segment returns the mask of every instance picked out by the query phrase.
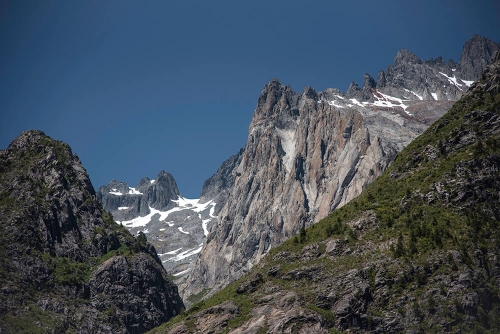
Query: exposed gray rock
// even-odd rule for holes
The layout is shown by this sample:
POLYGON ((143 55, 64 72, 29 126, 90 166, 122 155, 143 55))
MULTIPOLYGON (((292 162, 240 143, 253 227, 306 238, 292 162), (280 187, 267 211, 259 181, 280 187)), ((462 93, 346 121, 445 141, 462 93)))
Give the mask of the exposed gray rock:
POLYGON ((458 69, 467 77, 476 77, 484 71, 486 67, 490 62, 489 61, 495 54, 500 49, 499 44, 479 35, 475 35, 463 45, 463 49, 458 66, 458 69))
MULTIPOLYGON (((360 194, 362 190, 388 167, 398 152, 448 110, 474 80, 479 78, 480 72, 473 77, 465 77, 453 62, 446 62, 440 58, 424 62, 407 50, 401 50, 397 55, 393 65, 379 75, 380 85, 374 84, 373 79, 366 76, 363 90, 353 82, 344 96, 335 88, 318 93, 308 86, 300 95, 274 78, 264 88, 259 98, 250 127, 246 147, 236 171, 236 177, 225 207, 220 212, 217 225, 213 227, 193 270, 186 283, 180 286, 184 301, 190 295, 209 289, 211 294, 241 276, 257 263, 272 247, 297 234, 302 226, 308 226, 360 194)), ((484 53, 479 56, 487 59, 490 54, 484 53)))
POLYGON ((214 200, 217 204, 215 208, 215 215, 217 215, 225 204, 230 190, 234 184, 234 180, 236 176, 236 170, 240 163, 243 155, 244 149, 240 149, 237 154, 234 155, 222 163, 215 174, 204 182, 199 202, 204 203, 210 200, 214 200))
POLYGON ((101 186, 97 192, 97 197, 107 211, 111 212, 117 221, 127 221, 140 216, 142 217, 147 215, 151 212, 150 207, 159 210, 166 211, 176 206, 177 204, 171 200, 177 200, 180 195, 177 185, 172 175, 162 170, 158 175, 154 181, 144 177, 135 188, 130 187, 124 182, 113 180, 106 186, 101 186))
POLYGON ((374 79, 368 74, 366 74, 365 73, 364 78, 363 88, 376 88, 376 83, 374 79))

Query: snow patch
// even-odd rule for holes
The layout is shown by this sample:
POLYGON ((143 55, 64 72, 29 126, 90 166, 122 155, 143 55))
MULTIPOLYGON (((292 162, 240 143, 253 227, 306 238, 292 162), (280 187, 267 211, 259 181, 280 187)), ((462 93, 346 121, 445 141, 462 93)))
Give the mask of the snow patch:
POLYGON ((199 245, 198 248, 193 248, 186 251, 180 253, 174 257, 173 257, 161 262, 176 262, 184 259, 190 256, 200 253, 202 249, 203 245, 203 243, 199 245))
POLYGON ((432 97, 436 100, 438 100, 438 97, 436 93, 431 93, 432 97))
POLYGON ((392 108, 399 107, 403 109, 409 116, 412 116, 412 114, 406 110, 408 106, 404 104, 402 99, 381 93, 381 92, 377 91, 377 93, 381 95, 384 98, 382 99, 376 95, 375 94, 375 98, 378 100, 373 103, 375 106, 387 107, 392 108), (392 102, 391 101, 397 102, 397 104, 392 102))
POLYGON ((205 237, 207 237, 209 232, 208 231, 207 225, 208 223, 211 219, 204 219, 206 220, 202 220, 202 226, 204 233, 205 237))
POLYGON ((184 274, 191 270, 191 268, 189 268, 185 270, 175 274, 172 275, 174 276, 179 276, 184 274))
POLYGON ((214 201, 213 204, 211 208, 209 213, 210 217, 215 218, 216 218, 215 214, 214 216, 216 203, 214 201))
POLYGON ((444 73, 440 72, 439 73, 447 78, 451 85, 452 84, 456 86, 456 87, 462 91, 462 87, 461 89, 462 84, 460 84, 457 82, 457 78, 455 76, 451 77, 450 77, 444 73))
POLYGON ((467 87, 470 87, 474 82, 475 81, 471 81, 460 79, 467 87))
POLYGON ((418 98, 420 99, 418 100, 423 100, 423 97, 412 91, 407 89, 403 89, 406 91, 413 94, 414 95, 418 98))
POLYGON ((152 184, 156 181, 154 179, 149 181, 151 182, 150 183, 152 184))
POLYGON ((150 213, 147 215, 143 217, 137 217, 131 220, 127 221, 117 221, 117 223, 121 223, 129 228, 139 227, 147 225, 151 220, 154 215, 159 214, 160 216, 159 221, 163 221, 167 218, 170 213, 182 210, 183 208, 176 207, 172 209, 165 212, 149 207, 150 213))
POLYGON ((179 248, 175 250, 168 252, 160 254, 158 254, 159 256, 170 255, 174 255, 178 253, 178 252, 182 250, 182 246, 181 248, 179 248))
POLYGON ((118 207, 118 210, 125 210, 129 209, 129 207, 118 207))
MULTIPOLYGON (((150 213, 143 217, 137 217, 128 221, 117 221, 118 224, 124 224, 128 229, 132 228, 146 226, 152 219, 154 215, 158 214, 160 215, 159 219, 160 223, 164 221, 169 227, 173 227, 176 223, 173 221, 165 221, 171 213, 188 209, 197 212, 201 221, 201 213, 202 212, 210 208, 209 215, 212 218, 216 218, 215 214, 214 216, 216 203, 212 200, 205 203, 199 203, 200 199, 189 199, 179 196, 177 200, 171 200, 178 205, 178 206, 166 211, 162 211, 149 207, 150 213)), ((208 234, 207 225, 210 219, 202 220, 202 226, 206 237, 208 234)), ((178 230, 182 233, 189 234, 189 232, 184 232, 180 226, 178 230)))
POLYGON ((184 210, 185 209, 189 209, 194 211, 197 213, 201 212, 205 210, 211 205, 215 205, 215 202, 211 201, 204 203, 199 203, 200 199, 189 199, 179 196, 177 200, 172 200, 172 202, 174 202, 179 206, 176 211, 184 210))
POLYGON ((345 107, 338 104, 337 105, 338 101, 334 100, 331 101, 327 101, 327 103, 331 106, 333 106, 339 108, 345 108, 345 107))
POLYGON ((124 195, 120 192, 115 191, 111 191, 108 193, 119 196, 124 195))
POLYGON ((178 229, 181 233, 186 234, 191 234, 188 232, 184 231, 182 227, 178 227, 178 229))
POLYGON ((135 189, 136 188, 129 187, 129 191, 128 194, 138 195, 142 195, 144 194, 140 192, 135 189))
POLYGON ((363 107, 363 104, 361 103, 356 99, 349 99, 353 104, 363 107))

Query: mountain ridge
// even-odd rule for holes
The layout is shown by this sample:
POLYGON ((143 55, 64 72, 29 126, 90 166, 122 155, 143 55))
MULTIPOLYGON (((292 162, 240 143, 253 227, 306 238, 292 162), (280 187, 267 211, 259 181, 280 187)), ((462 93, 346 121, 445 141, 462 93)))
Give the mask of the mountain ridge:
POLYGON ((479 79, 453 108, 398 154, 392 165, 357 198, 271 251, 245 275, 209 298, 194 305, 183 315, 156 329, 153 333, 183 333, 202 332, 207 329, 232 333, 260 332, 267 333, 283 332, 322 333, 345 331, 360 333, 430 332, 495 333, 500 327, 500 281, 499 224, 500 176, 498 167, 500 162, 500 52, 495 57, 479 79))
POLYGON ((124 182, 113 180, 106 186, 101 186, 97 192, 97 196, 106 211, 111 213, 116 221, 124 226, 133 234, 144 233, 149 236, 149 240, 158 251, 164 267, 172 275, 175 283, 183 282, 187 273, 192 269, 193 263, 206 239, 217 215, 227 200, 228 191, 234 182, 234 169, 240 163, 243 150, 240 150, 237 154, 224 161, 215 174, 205 181, 199 199, 187 199, 182 196, 177 187, 174 176, 162 170, 155 179, 142 178, 136 187, 131 187, 124 182))
MULTIPOLYGON (((328 89, 323 92, 317 92, 308 86, 299 94, 273 77, 264 88, 258 100, 249 129, 248 139, 241 162, 236 170, 235 184, 218 219, 185 283, 180 284, 180 291, 187 306, 191 296, 208 296, 248 271, 272 248, 355 197, 388 167, 398 152, 447 111, 481 73, 475 73, 475 78, 464 77, 454 61, 446 62, 441 58, 422 61, 405 49, 397 54, 394 63, 379 73, 379 82, 365 74, 363 89, 353 82, 344 96, 338 89, 328 89), (227 268, 226 272, 215 268, 227 268)), ((465 51, 485 41, 498 49, 499 45, 481 37, 474 37, 463 46, 465 51)), ((470 55, 465 54, 460 60, 465 64, 470 55)), ((486 52, 479 57, 488 57, 490 53, 486 52)))

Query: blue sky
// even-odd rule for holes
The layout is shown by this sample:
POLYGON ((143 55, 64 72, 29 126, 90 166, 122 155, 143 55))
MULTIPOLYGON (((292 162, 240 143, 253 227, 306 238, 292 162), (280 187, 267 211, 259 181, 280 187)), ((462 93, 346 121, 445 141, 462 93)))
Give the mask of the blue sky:
POLYGON ((273 77, 301 92, 307 84, 320 91, 333 86, 345 92, 351 80, 361 84, 365 72, 374 76, 392 62, 399 48, 407 48, 424 60, 439 56, 458 61, 463 43, 475 34, 480 34, 500 43, 500 4, 496 1, 344 1, 188 1, 78 1, 16 1, 2 0, 0 7, 0 148, 4 148, 24 130, 40 129, 53 138, 67 142, 82 161, 96 189, 114 178, 135 186, 143 176, 154 178, 161 169, 172 173, 183 195, 190 198, 198 197, 204 180, 211 176, 222 162, 245 145, 252 114, 263 86, 273 77))

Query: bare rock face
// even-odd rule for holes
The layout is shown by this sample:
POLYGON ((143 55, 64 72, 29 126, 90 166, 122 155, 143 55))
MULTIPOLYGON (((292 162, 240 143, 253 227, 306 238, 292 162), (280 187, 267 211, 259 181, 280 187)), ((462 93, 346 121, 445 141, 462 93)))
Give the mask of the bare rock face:
POLYGON ((214 212, 217 216, 226 203, 228 195, 234 184, 235 176, 236 178, 235 171, 241 162, 244 151, 244 149, 240 149, 237 154, 234 155, 222 163, 215 174, 204 182, 204 183, 200 197, 200 202, 204 203, 211 200, 215 201, 217 204, 214 212))
MULTIPOLYGON (((188 297, 197 294, 210 295, 241 276, 257 263, 272 248, 298 233, 301 228, 312 224, 360 194, 362 190, 386 169, 400 151, 437 119, 442 116, 479 76, 481 72, 474 72, 474 77, 467 77, 457 70, 457 64, 451 61, 446 63, 440 58, 424 62, 406 49, 397 53, 394 65, 379 74, 380 85, 369 76, 365 76, 362 89, 353 82, 344 96, 337 88, 318 93, 308 86, 300 95, 274 78, 265 86, 259 98, 249 129, 248 139, 226 204, 219 214, 217 225, 213 227, 197 261, 185 284, 179 286, 185 302, 189 305, 188 297)), ((488 52, 480 57, 489 57, 488 52)))
POLYGON ((46 136, 40 131, 26 131, 14 140, 7 149, 0 151, 0 332, 41 332, 62 333, 67 332, 92 333, 142 333, 167 320, 180 312, 183 306, 176 287, 169 279, 153 246, 147 243, 144 233, 134 238, 102 209, 88 176, 77 156, 73 155, 69 146, 46 136))
POLYGON ((93 272, 89 281, 90 294, 94 307, 100 310, 106 310, 117 306, 123 318, 122 322, 130 333, 144 332, 158 325, 157 319, 174 317, 178 313, 175 309, 169 310, 171 302, 165 292, 173 288, 165 270, 159 270, 158 263, 151 261, 147 255, 142 253, 130 258, 123 256, 115 256, 104 262, 93 272), (164 315, 166 310, 170 311, 164 315))
POLYGON ((489 64, 489 61, 499 49, 499 45, 496 43, 479 35, 475 35, 468 41, 464 45, 462 54, 459 63, 459 70, 465 75, 471 77, 475 77, 478 73, 482 73, 487 65, 489 64))

